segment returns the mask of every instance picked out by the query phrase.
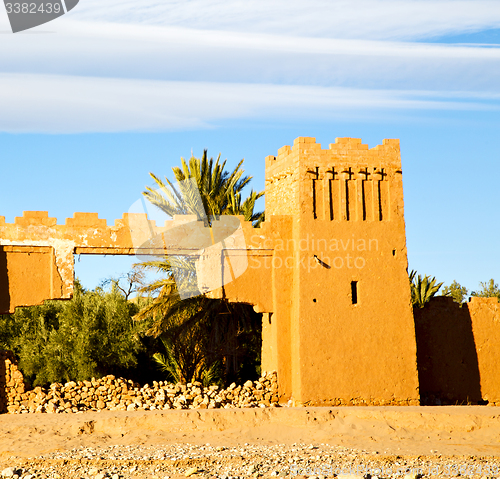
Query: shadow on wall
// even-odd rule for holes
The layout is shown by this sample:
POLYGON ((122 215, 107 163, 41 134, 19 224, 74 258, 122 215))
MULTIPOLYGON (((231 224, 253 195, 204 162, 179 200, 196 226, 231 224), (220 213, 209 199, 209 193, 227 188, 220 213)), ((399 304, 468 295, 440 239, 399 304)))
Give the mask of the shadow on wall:
POLYGON ((0 246, 0 314, 7 314, 9 311, 10 302, 9 287, 8 275, 7 270, 7 255, 3 247, 0 246))
POLYGON ((461 306, 448 297, 435 297, 423 308, 414 308, 417 349, 417 360, 421 401, 421 405, 452 404, 482 404, 479 366, 470 313, 467 305, 461 306))

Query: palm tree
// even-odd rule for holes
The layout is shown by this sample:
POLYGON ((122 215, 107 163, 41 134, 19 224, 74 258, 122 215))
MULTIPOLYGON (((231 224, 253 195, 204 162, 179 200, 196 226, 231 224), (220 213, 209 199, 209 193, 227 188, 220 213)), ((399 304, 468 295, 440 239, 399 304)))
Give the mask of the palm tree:
POLYGON ((412 270, 409 276, 411 291, 412 304, 422 309, 428 301, 436 295, 443 283, 436 284, 436 278, 427 276, 422 277, 420 274, 416 277, 416 271, 412 270))
MULTIPOLYGON (((250 352, 255 355, 260 353, 260 318, 249 305, 231 304, 222 299, 218 300, 208 298, 197 290, 195 259, 191 257, 170 256, 142 263, 142 267, 162 272, 162 277, 142 288, 142 292, 152 295, 154 299, 135 316, 137 320, 152 318, 152 324, 148 334, 161 338, 165 348, 165 355, 155 357, 172 378, 187 382, 213 376, 216 364, 223 364, 222 376, 226 382, 236 377, 243 357, 250 352), (184 300, 180 299, 179 291, 183 292, 184 300), (247 345, 242 348, 242 339, 247 345)), ((196 215, 197 219, 205 221, 211 229, 214 219, 222 215, 243 215, 245 220, 257 226, 264 220, 264 212, 255 212, 256 202, 264 193, 251 190, 249 196, 242 202, 242 190, 249 185, 251 177, 245 176, 241 168, 243 159, 232 172, 225 171, 226 161, 220 163, 220 154, 215 162, 207 157, 207 149, 201 159, 191 157, 188 163, 181 158, 182 166, 173 168, 176 184, 165 178, 165 182, 150 172, 159 189, 147 188, 143 195, 170 217, 181 214, 196 215)))
POLYGON ((214 164, 213 158, 207 159, 207 150, 204 150, 201 160, 192 156, 188 164, 182 157, 181 159, 182 167, 174 167, 173 171, 177 184, 177 189, 169 179, 165 178, 165 182, 152 173, 150 175, 158 186, 158 190, 147 186, 144 196, 169 216, 188 214, 195 215, 200 219, 207 218, 210 224, 215 217, 226 214, 234 215, 241 214, 245 216, 245 220, 260 223, 264 217, 264 212, 254 213, 255 204, 258 199, 263 196, 264 192, 257 193, 252 190, 246 200, 241 205, 241 193, 251 180, 250 176, 243 176, 244 172, 241 168, 243 161, 242 159, 232 172, 225 171, 226 160, 220 164, 220 153, 214 164))

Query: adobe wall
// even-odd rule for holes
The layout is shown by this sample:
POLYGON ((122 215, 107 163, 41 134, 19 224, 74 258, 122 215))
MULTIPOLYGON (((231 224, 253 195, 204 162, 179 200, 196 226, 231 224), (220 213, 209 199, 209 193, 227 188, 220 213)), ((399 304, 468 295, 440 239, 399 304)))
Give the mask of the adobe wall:
POLYGON ((417 342, 417 358, 421 397, 423 405, 446 404, 466 404, 470 402, 476 404, 481 398, 478 361, 469 311, 465 304, 463 308, 451 298, 445 297, 435 297, 423 308, 414 308, 415 325, 417 342))
POLYGON ((471 301, 461 306, 450 298, 435 297, 423 308, 414 308, 417 343, 417 356, 421 396, 423 404, 474 404, 486 402, 491 405, 500 405, 500 347, 500 306, 497 298, 484 298, 472 297, 471 301))
POLYGON ((497 298, 486 298, 472 297, 467 306, 471 318, 472 328, 477 355, 482 399, 500 407, 500 306, 497 298))

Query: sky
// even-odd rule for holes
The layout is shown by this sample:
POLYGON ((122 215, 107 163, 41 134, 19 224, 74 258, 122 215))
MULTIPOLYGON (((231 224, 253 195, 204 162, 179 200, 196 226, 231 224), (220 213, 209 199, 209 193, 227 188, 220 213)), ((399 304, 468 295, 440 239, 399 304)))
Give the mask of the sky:
MULTIPOLYGON (((145 187, 154 185, 148 172, 172 178, 171 167, 179 165, 181 157, 200 156, 205 148, 214 158, 220 153, 232 168, 242 159, 255 189, 264 189, 264 158, 300 136, 314 137, 326 148, 338 137, 360 138, 372 148, 387 138, 399 138, 401 142, 409 268, 449 284, 455 279, 472 291, 491 278, 500 281, 499 237, 500 93, 500 3, 496 0, 388 0, 310 1, 172 0, 82 0, 74 9, 58 19, 25 32, 12 34, 5 9, 0 4, 0 214, 10 223, 25 210, 45 210, 61 224, 75 212, 96 212, 111 225, 139 199, 145 187)), ((75 262, 76 274, 89 289, 103 280, 127 272, 135 258, 80 256, 75 262)))

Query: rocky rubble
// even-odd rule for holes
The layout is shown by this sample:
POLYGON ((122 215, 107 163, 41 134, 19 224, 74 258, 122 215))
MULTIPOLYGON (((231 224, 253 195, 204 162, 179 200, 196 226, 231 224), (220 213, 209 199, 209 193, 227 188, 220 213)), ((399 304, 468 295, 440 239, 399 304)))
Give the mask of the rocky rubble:
POLYGON ((26 387, 22 373, 17 366, 14 354, 10 351, 0 351, 0 413, 4 413, 7 412, 7 407, 16 400, 14 399, 20 396, 25 392, 26 387))
POLYGON ((7 407, 8 413, 73 413, 87 411, 112 410, 124 410, 197 409, 226 408, 278 406, 278 389, 276 372, 268 372, 256 381, 248 381, 239 386, 234 383, 225 389, 214 386, 205 387, 199 382, 184 384, 173 384, 160 381, 142 386, 130 380, 108 376, 88 381, 69 382, 65 384, 54 383, 48 388, 37 387, 32 390, 24 392, 19 390, 10 396, 7 407))
POLYGON ((301 479, 324 479, 328 478, 345 479, 444 479, 458 477, 469 479, 494 479, 499 474, 500 462, 498 457, 444 456, 440 455, 422 456, 379 455, 377 451, 353 449, 335 445, 298 443, 290 444, 263 445, 246 443, 227 447, 208 444, 200 445, 183 443, 158 446, 135 445, 131 446, 81 447, 66 451, 60 451, 26 459, 11 458, 5 463, 0 465, 0 476, 16 479, 155 479, 182 479, 186 477, 201 479, 277 478, 282 477, 301 479))

